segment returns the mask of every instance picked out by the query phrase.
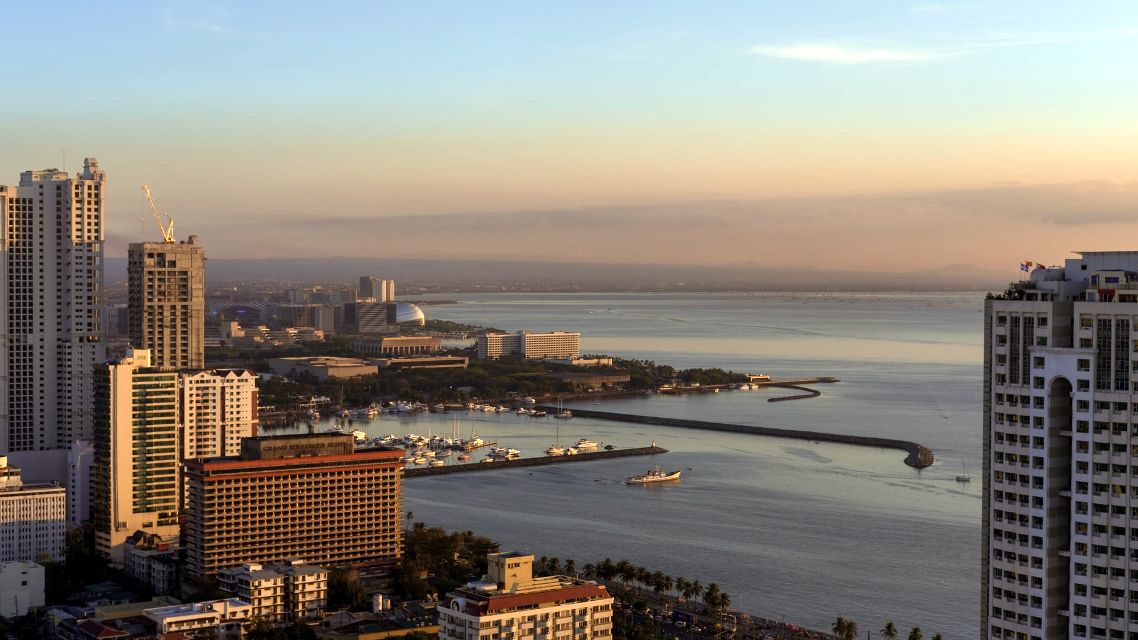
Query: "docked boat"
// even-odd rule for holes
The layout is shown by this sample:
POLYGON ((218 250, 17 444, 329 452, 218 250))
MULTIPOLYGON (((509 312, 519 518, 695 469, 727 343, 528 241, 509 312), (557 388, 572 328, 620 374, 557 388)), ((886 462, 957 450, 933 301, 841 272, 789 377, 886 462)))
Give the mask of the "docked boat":
POLYGON ((531 417, 537 417, 539 418, 547 416, 547 411, 535 409, 530 413, 531 417))
POLYGON ((364 442, 369 439, 367 433, 358 429, 354 429, 349 432, 355 439, 358 442, 364 442))
POLYGON ((598 447, 598 443, 584 438, 580 438, 576 443, 575 447, 580 450, 591 449, 595 449, 598 447))
POLYGON ((518 415, 527 415, 531 412, 529 410, 523 407, 519 407, 516 411, 517 416, 518 415))
POLYGON ((604 446, 604 449, 610 451, 615 449, 616 448, 614 445, 610 444, 604 446))
POLYGON ((567 409, 564 409, 555 414, 555 417, 561 419, 567 419, 572 418, 573 415, 571 411, 567 409))
POLYGON ((962 462, 962 473, 956 476, 955 480, 960 483, 969 483, 971 479, 968 473, 964 464, 962 462))
POLYGON ((426 458, 420 455, 420 456, 414 458, 413 461, 414 464, 419 465, 425 464, 428 460, 426 458))
POLYGON ((565 449, 555 444, 545 450, 545 453, 550 456, 560 456, 565 455, 566 451, 565 449))
POLYGON ((434 459, 429 462, 429 467, 440 467, 445 466, 445 461, 440 459, 434 459))
POLYGON ((460 461, 469 461, 471 456, 467 453, 463 452, 456 458, 460 461))
POLYGON ((536 401, 533 397, 525 396, 522 401, 524 405, 531 406, 537 403, 536 402, 536 401))
POLYGON ((624 480, 625 484, 645 484, 668 481, 679 480, 681 475, 682 471, 678 470, 670 472, 665 472, 661 466, 657 465, 651 470, 644 474, 629 477, 624 480))

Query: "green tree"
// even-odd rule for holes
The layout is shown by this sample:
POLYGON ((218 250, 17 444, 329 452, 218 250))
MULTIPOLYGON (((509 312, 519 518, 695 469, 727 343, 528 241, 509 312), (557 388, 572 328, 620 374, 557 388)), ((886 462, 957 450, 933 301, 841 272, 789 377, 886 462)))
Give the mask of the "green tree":
POLYGON ((943 637, 941 633, 937 633, 933 636, 932 640, 943 640, 943 637))
POLYGON ((888 621, 881 630, 880 633, 883 640, 896 640, 898 633, 897 629, 892 621, 888 621))
POLYGON ((839 614, 832 626, 832 631, 838 640, 857 640, 857 625, 855 621, 846 618, 839 614))
POLYGON ((344 569, 333 569, 329 572, 328 583, 328 609, 333 611, 342 609, 355 610, 362 610, 368 604, 368 595, 359 580, 358 575, 355 571, 344 569))
POLYGON ((730 600, 728 596, 722 592, 716 583, 709 583, 703 593, 702 599, 705 606, 710 612, 720 612, 729 606, 730 600))
POLYGON ((914 627, 910 632, 908 636, 908 640, 923 640, 923 635, 919 627, 914 627))
POLYGON ((564 571, 565 575, 574 576, 576 573, 576 564, 574 559, 567 559, 564 564, 564 571))
POLYGON ((597 566, 592 563, 586 563, 583 568, 583 575, 588 578, 598 577, 597 566))

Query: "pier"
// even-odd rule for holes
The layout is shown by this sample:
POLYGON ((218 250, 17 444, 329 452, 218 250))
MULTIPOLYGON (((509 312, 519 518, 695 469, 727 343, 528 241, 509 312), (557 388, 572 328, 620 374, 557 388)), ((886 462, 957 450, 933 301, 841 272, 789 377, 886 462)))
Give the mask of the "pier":
POLYGON ((667 453, 669 450, 656 446, 638 448, 620 449, 606 451, 584 452, 573 455, 533 457, 489 462, 469 463, 439 467, 409 468, 404 471, 404 477, 409 478, 467 472, 484 471, 500 469, 539 466, 564 463, 583 462, 595 460, 667 453))
POLYGON ((573 415, 579 417, 633 423, 739 433, 802 440, 820 441, 868 447, 898 449, 908 454, 904 460, 905 464, 918 469, 922 469, 931 465, 935 459, 931 450, 915 442, 898 439, 819 432, 702 421, 684 419, 616 413, 573 408, 573 415))

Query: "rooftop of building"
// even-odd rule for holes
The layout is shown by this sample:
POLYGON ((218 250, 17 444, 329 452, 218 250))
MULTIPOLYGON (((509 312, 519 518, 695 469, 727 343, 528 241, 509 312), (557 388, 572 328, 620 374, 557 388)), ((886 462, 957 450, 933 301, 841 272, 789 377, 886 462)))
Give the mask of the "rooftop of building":
POLYGON ((580 602, 611 597, 604 585, 566 576, 548 576, 533 579, 527 583, 517 585, 509 591, 501 590, 491 583, 481 582, 474 582, 456 589, 447 595, 446 606, 452 606, 456 599, 462 598, 461 610, 469 615, 483 615, 511 610, 524 609, 570 602, 580 602))
POLYGON ((146 616, 156 620, 198 614, 211 614, 215 612, 234 611, 248 611, 254 606, 236 598, 227 598, 210 601, 185 603, 147 609, 143 612, 146 616))

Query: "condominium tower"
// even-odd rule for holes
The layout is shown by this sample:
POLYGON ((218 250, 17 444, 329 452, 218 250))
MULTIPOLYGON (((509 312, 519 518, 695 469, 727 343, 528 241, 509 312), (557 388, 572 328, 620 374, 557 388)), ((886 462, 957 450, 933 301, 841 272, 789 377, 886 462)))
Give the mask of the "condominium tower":
POLYGON ((479 359, 493 359, 516 354, 527 359, 556 358, 575 358, 580 356, 580 333, 559 331, 544 333, 523 331, 516 333, 488 333, 477 337, 477 351, 479 359))
POLYGON ((985 302, 984 397, 984 465, 981 637, 1026 640, 1061 638, 1138 638, 1138 464, 1138 313, 1138 251, 1121 252, 1083 252, 1062 267, 1036 268, 1026 281, 1016 283, 985 302))
POLYGON ((193 369, 204 368, 204 295, 205 261, 204 250, 197 242, 196 236, 190 236, 188 241, 163 243, 147 242, 130 244, 128 254, 128 325, 130 340, 134 347, 151 350, 153 366, 193 369))
MULTIPOLYGON (((41 561, 44 557, 56 561, 63 561, 66 536, 67 497, 65 488, 55 484, 35 484, 23 482, 19 468, 9 466, 7 456, 0 456, 0 563, 24 561, 41 561)), ((5 592, 0 587, 0 595, 5 592)))
POLYGON ((0 186, 0 312, 0 452, 61 448, 78 439, 90 439, 93 367, 104 358, 100 314, 102 299, 105 176, 94 158, 86 158, 83 170, 73 177, 57 169, 22 172, 18 187, 0 186))
POLYGON ((191 372, 152 366, 149 350, 135 349, 119 361, 98 367, 96 391, 96 421, 93 468, 94 518, 97 548, 117 563, 123 563, 123 548, 128 537, 141 530, 170 541, 179 534, 184 492, 182 464, 187 458, 209 458, 238 454, 242 438, 257 434, 257 409, 256 376, 248 371, 224 370, 191 372))

